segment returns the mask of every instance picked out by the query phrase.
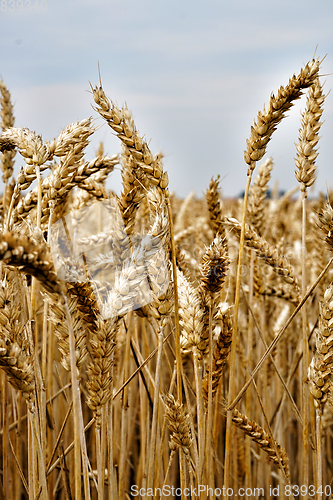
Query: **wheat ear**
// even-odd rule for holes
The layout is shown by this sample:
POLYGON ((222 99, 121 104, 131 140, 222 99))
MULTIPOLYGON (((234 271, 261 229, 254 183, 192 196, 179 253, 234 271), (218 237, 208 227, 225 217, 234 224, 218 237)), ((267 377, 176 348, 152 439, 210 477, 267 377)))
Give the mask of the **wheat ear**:
POLYGON ((6 279, 0 282, 0 366, 6 373, 9 381, 14 388, 20 390, 28 403, 33 404, 35 383, 34 372, 33 356, 30 352, 28 337, 20 318, 20 306, 12 301, 15 294, 12 284, 11 286, 6 279))
POLYGON ((104 91, 100 81, 100 87, 94 87, 90 84, 94 100, 96 104, 94 108, 106 121, 111 128, 115 131, 119 139, 121 140, 128 155, 132 155, 137 165, 141 168, 145 175, 149 185, 158 186, 164 192, 168 185, 168 179, 167 172, 163 172, 162 164, 160 155, 153 157, 148 145, 140 135, 136 128, 127 106, 120 110, 116 105, 109 100, 104 91))
POLYGON ((275 463, 281 469, 280 461, 276 453, 275 447, 278 450, 284 472, 287 478, 290 478, 289 465, 289 460, 286 452, 275 440, 274 442, 268 433, 258 424, 250 419, 244 414, 235 409, 232 412, 232 422, 238 427, 262 448, 268 455, 269 459, 275 463))
MULTIPOLYGON (((230 358, 230 368, 229 393, 228 398, 229 402, 234 399, 235 393, 235 371, 237 338, 241 277, 241 273, 243 258, 244 241, 248 194, 249 192, 252 174, 256 166, 256 162, 262 158, 265 154, 267 145, 270 140, 275 129, 285 115, 286 111, 291 107, 294 100, 299 98, 303 89, 309 87, 314 81, 318 74, 320 66, 320 61, 314 59, 302 69, 297 77, 294 74, 285 88, 281 86, 276 97, 272 94, 270 99, 268 111, 259 112, 253 127, 251 127, 251 133, 250 137, 247 141, 247 148, 244 154, 244 159, 248 166, 247 173, 247 181, 245 189, 243 206, 239 253, 237 271, 235 298, 234 321, 234 332, 235 338, 232 346, 230 358)), ((229 410, 227 414, 226 443, 225 450, 224 477, 224 483, 227 488, 230 480, 231 450, 231 414, 229 410)))
POLYGON ((181 347, 183 352, 189 351, 194 346, 200 350, 202 338, 201 336, 203 325, 202 318, 203 320, 203 314, 198 293, 196 289, 192 285, 184 276, 181 272, 177 270, 179 301, 179 313, 181 329, 181 347))
POLYGON ((212 433, 212 412, 213 390, 212 380, 213 368, 213 318, 225 280, 229 262, 227 255, 226 238, 222 238, 218 233, 211 245, 206 251, 202 258, 201 273, 202 271, 201 284, 204 291, 203 295, 207 295, 208 301, 208 338, 206 339, 205 331, 203 328, 202 339, 200 349, 208 348, 209 356, 208 387, 208 396, 206 428, 207 435, 206 442, 207 470, 210 486, 214 489, 214 480, 212 456, 210 452, 212 441, 211 435, 212 433))
POLYGON ((212 178, 206 191, 206 198, 209 214, 209 222, 215 236, 218 232, 224 239, 225 237, 225 228, 223 224, 222 207, 220 195, 219 180, 219 175, 216 179, 212 178))
POLYGON ((97 425, 101 425, 101 412, 102 406, 106 404, 111 398, 111 373, 113 362, 113 354, 115 347, 115 337, 120 327, 121 317, 115 317, 108 319, 104 319, 98 317, 96 323, 96 329, 91 336, 90 340, 91 352, 91 361, 87 368, 89 377, 87 384, 88 396, 87 403, 94 413, 97 425))
MULTIPOLYGON (((319 132, 321 125, 320 120, 322 113, 322 108, 325 98, 318 77, 308 91, 306 111, 302 114, 302 120, 301 127, 299 131, 299 141, 296 145, 297 151, 297 155, 295 162, 297 169, 295 172, 296 179, 300 183, 302 207, 302 296, 306 291, 307 282, 306 269, 306 259, 307 255, 306 242, 306 206, 307 190, 315 181, 315 176, 316 166, 315 161, 318 155, 316 148, 319 138, 319 132)), ((308 330, 307 315, 307 305, 305 304, 302 310, 303 354, 302 365, 303 376, 302 391, 303 435, 303 484, 308 484, 309 468, 308 456, 309 452, 308 419, 309 413, 307 388, 305 384, 309 362, 308 330)))
POLYGON ((331 284, 325 292, 323 301, 320 304, 319 326, 316 330, 316 350, 312 359, 308 372, 308 379, 310 383, 310 391, 314 399, 316 407, 322 408, 326 402, 331 391, 332 385, 332 381, 331 374, 333 370, 333 300, 333 284, 331 284))
POLYGON ((46 244, 41 242, 37 243, 27 236, 21 236, 11 233, 4 233, 0 235, 0 260, 4 261, 7 265, 18 267, 21 272, 30 274, 38 279, 49 292, 61 293, 65 289, 63 284, 58 278, 54 268, 53 263, 46 244))
MULTIPOLYGON (((245 245, 250 248, 254 249, 258 256, 260 258, 269 265, 271 266, 275 273, 281 276, 285 281, 293 286, 298 294, 299 292, 299 286, 292 267, 287 258, 281 254, 276 246, 272 245, 264 238, 258 235, 253 229, 246 227, 244 236, 245 238, 245 245)), ((225 220, 239 235, 241 232, 241 224, 236 219, 230 218, 226 218, 225 220)))
POLYGON ((314 399, 316 410, 317 471, 317 481, 320 486, 323 480, 322 471, 323 464, 322 461, 322 424, 321 419, 324 406, 327 400, 332 408, 332 381, 333 359, 333 336, 332 332, 333 320, 333 285, 331 284, 325 292, 323 301, 320 304, 319 326, 316 331, 316 349, 308 370, 308 377, 310 384, 310 391, 314 399))
MULTIPOLYGON (((50 320, 54 327, 54 332, 58 340, 58 344, 59 350, 62 355, 61 363, 67 371, 71 371, 69 327, 66 320, 67 316, 67 312, 65 307, 62 303, 58 304, 51 293, 49 296, 50 320)), ((67 306, 69 311, 70 311, 73 328, 73 333, 75 341, 75 345, 76 367, 78 371, 85 361, 88 353, 86 343, 87 332, 85 328, 85 323, 80 314, 80 310, 78 306, 78 299, 74 297, 69 297, 67 300, 68 304, 67 306)))
POLYGON ((181 449, 184 453, 188 461, 190 457, 190 449, 193 440, 191 436, 189 417, 185 410, 184 406, 177 401, 172 394, 169 393, 164 396, 165 411, 165 415, 169 423, 169 428, 171 432, 170 441, 170 449, 173 450, 181 449))
POLYGON ((299 141, 296 145, 297 151, 297 155, 295 162, 297 169, 295 172, 296 179, 301 185, 301 191, 306 192, 309 187, 312 186, 316 179, 315 175, 316 167, 315 161, 318 155, 316 148, 319 140, 319 132, 322 124, 320 120, 323 111, 322 107, 326 97, 323 93, 319 78, 316 78, 314 82, 309 89, 307 97, 307 105, 306 109, 302 115, 302 123, 299 132, 299 141))
POLYGON ((121 170, 123 189, 119 201, 119 205, 121 210, 127 234, 132 234, 134 227, 137 210, 138 210, 142 197, 141 187, 136 170, 136 165, 133 156, 122 155, 122 172, 121 170))
POLYGON ((268 183, 270 179, 271 173, 272 168, 273 170, 273 162, 272 158, 268 158, 265 163, 259 166, 259 170, 258 174, 253 183, 250 190, 248 206, 248 211, 247 215, 249 223, 258 234, 258 235, 262 235, 262 229, 264 218, 264 212, 266 205, 265 203, 266 199, 266 194, 268 187, 268 183))
MULTIPOLYGON (((6 129, 14 126, 14 122, 13 105, 12 105, 10 93, 3 80, 0 80, 0 107, 1 125, 2 131, 5 131, 6 129)), ((14 159, 16 152, 15 150, 6 150, 1 155, 0 166, 3 173, 2 179, 5 186, 4 193, 4 202, 5 212, 9 205, 6 202, 8 198, 7 193, 8 182, 13 173, 14 163, 14 159)))
POLYGON ((325 238, 324 239, 328 245, 331 251, 333 251, 333 209, 330 203, 326 202, 324 206, 318 213, 318 225, 321 230, 324 234, 325 238))
POLYGON ((268 109, 258 113, 257 119, 251 129, 251 133, 250 137, 247 141, 247 148, 244 153, 244 158, 250 169, 253 169, 257 161, 261 160, 265 153, 267 145, 271 138, 273 133, 278 125, 284 117, 286 113, 292 106, 294 101, 300 98, 303 90, 311 86, 317 77, 320 67, 320 63, 319 59, 314 59, 307 63, 305 67, 301 69, 299 75, 294 75, 290 78, 288 83, 285 87, 281 86, 275 96, 272 92, 269 102, 268 109))
MULTIPOLYGON (((229 313, 227 313, 222 316, 222 323, 221 330, 218 337, 213 353, 212 370, 212 393, 213 399, 216 395, 219 383, 220 382, 224 367, 228 358, 231 349, 232 337, 232 321, 229 313)), ((203 380, 203 395, 207 403, 208 401, 209 375, 209 371, 207 371, 203 380)))

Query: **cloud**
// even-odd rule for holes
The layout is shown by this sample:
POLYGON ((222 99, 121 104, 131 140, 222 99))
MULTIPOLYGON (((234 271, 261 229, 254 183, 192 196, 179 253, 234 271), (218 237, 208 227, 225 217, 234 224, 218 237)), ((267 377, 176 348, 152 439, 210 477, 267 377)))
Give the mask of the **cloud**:
MULTIPOLYGON (((333 43, 332 31, 333 3, 313 9, 310 0, 299 2, 278 1, 278 5, 263 0, 224 2, 217 0, 191 0, 160 2, 153 0, 122 0, 70 1, 60 0, 56 3, 49 0, 47 12, 23 15, 0 16, 0 46, 2 53, 0 72, 12 92, 18 124, 32 128, 48 139, 54 137, 69 123, 95 114, 91 107, 91 95, 87 93, 89 82, 98 83, 98 62, 100 63, 103 85, 107 94, 121 105, 126 101, 133 113, 139 131, 150 139, 153 152, 163 150, 165 154, 165 167, 169 170, 172 188, 184 196, 193 188, 200 195, 208 184, 210 177, 219 173, 227 176, 224 181, 225 192, 234 195, 242 190, 244 169, 243 150, 256 114, 269 99, 270 93, 288 82, 289 77, 311 58, 317 44, 319 55, 329 54, 323 64, 323 71, 330 73, 333 66, 333 43)), ((277 173, 285 184, 293 182, 293 156, 299 121, 299 111, 282 122, 269 147, 279 166, 277 173)), ((326 103, 319 161, 323 166, 317 184, 323 185, 322 174, 329 178, 332 149, 329 139, 333 124, 332 95, 326 103)), ((120 151, 120 143, 105 124, 93 137, 87 153, 91 156, 102 138, 109 154, 120 151)))

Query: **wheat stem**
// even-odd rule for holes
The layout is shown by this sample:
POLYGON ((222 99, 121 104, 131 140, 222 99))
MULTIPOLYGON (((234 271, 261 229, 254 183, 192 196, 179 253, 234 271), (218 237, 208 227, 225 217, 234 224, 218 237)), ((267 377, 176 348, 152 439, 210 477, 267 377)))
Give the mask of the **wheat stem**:
POLYGON ((88 459, 84 429, 81 403, 79 382, 77 372, 75 346, 75 339, 73 329, 72 320, 66 297, 62 295, 68 324, 70 355, 71 377, 73 401, 74 427, 74 452, 75 458, 74 462, 75 472, 75 500, 81 500, 81 454, 82 456, 82 465, 84 484, 84 488, 85 500, 90 500, 90 490, 88 464, 88 459))
MULTIPOLYGON (((119 464, 119 499, 123 498, 124 494, 125 486, 125 477, 126 455, 127 440, 126 433, 128 414, 127 410, 128 400, 128 389, 127 385, 124 385, 122 390, 121 419, 121 446, 119 464)), ((124 378, 124 381, 128 380, 129 375, 130 357, 130 336, 127 332, 125 348, 124 365, 124 370, 123 374, 124 378)), ((116 398, 114 394, 113 399, 116 398)), ((132 314, 130 319, 132 319, 132 314)))
POLYGON ((195 378, 196 396, 197 415, 198 429, 198 456, 199 460, 197 474, 198 484, 202 484, 203 476, 203 471, 205 448, 204 418, 204 410, 202 388, 202 378, 201 357, 201 353, 195 346, 193 349, 194 371, 195 378))
POLYGON ((37 477, 36 467, 37 467, 35 455, 35 442, 33 430, 33 425, 32 421, 33 415, 29 410, 28 413, 28 474, 29 496, 29 500, 35 499, 37 492, 37 477))
POLYGON ((179 310, 178 293, 177 274, 176 255, 174 237, 173 224, 171 206, 169 195, 167 190, 166 198, 169 218, 170 234, 171 251, 172 263, 173 281, 174 293, 174 303, 175 325, 175 347, 176 351, 177 373, 177 398, 180 403, 182 403, 182 388, 181 365, 180 336, 179 319, 179 310))
MULTIPOLYGON (((319 406, 316 410, 316 451, 317 455, 316 466, 316 491, 319 492, 323 485, 323 460, 322 437, 322 431, 321 418, 322 410, 319 406)), ((318 500, 320 496, 318 493, 318 500)))
MULTIPOLYGON (((154 487, 154 482, 155 460, 156 450, 157 428, 158 414, 160 391, 160 384, 162 353, 163 343, 164 327, 159 327, 158 336, 158 349, 156 365, 156 371, 154 385, 154 397, 153 412, 151 428, 151 441, 150 443, 148 468, 147 487, 148 489, 154 487)), ((183 481, 181 486, 184 486, 183 481)))
MULTIPOLYGON (((213 346, 212 323, 212 299, 209 302, 209 355, 208 359, 209 367, 208 395, 207 419, 206 424, 206 462, 207 466, 206 470, 210 488, 212 488, 213 492, 215 488, 214 483, 214 476, 213 459, 211 449, 213 445, 212 434, 212 421, 213 417, 212 410, 213 409, 212 404, 213 400, 212 396, 213 386, 212 388, 213 366, 213 346)), ((210 494, 210 498, 212 498, 211 490, 209 490, 210 494)))
POLYGON ((8 428, 8 386, 7 377, 4 371, 1 374, 2 398, 3 396, 2 411, 3 429, 2 450, 3 472, 3 477, 2 482, 4 498, 8 495, 9 491, 9 479, 8 456, 8 435, 9 437, 8 428))
POLYGON ((42 500, 48 500, 48 493, 46 477, 46 470, 44 456, 41 444, 39 437, 40 436, 40 432, 38 428, 39 427, 37 421, 37 415, 35 411, 28 410, 31 411, 31 419, 32 429, 36 445, 38 460, 39 470, 39 474, 38 483, 41 483, 42 493, 42 500))
MULTIPOLYGON (((247 180, 244 196, 242 216, 242 221, 237 270, 236 286, 235 291, 234 313, 233 334, 233 339, 230 356, 229 367, 229 385, 228 398, 229 406, 228 411, 230 408, 230 402, 234 400, 236 389, 235 377, 236 359, 237 332, 238 328, 238 319, 241 284, 241 277, 243 257, 244 247, 246 210, 248 197, 252 174, 254 168, 253 164, 251 168, 248 169, 247 180)), ((227 419, 225 441, 224 479, 224 485, 227 489, 230 483, 231 465, 231 448, 232 416, 230 411, 227 412, 227 419)))
MULTIPOLYGON (((254 270, 255 254, 254 249, 250 249, 250 274, 249 291, 248 306, 251 313, 249 317, 248 323, 247 338, 247 363, 251 371, 253 363, 252 360, 253 338, 253 330, 254 316, 252 312, 253 298, 254 270)), ((249 436, 245 436, 245 479, 247 488, 252 488, 251 473, 251 441, 249 436)), ((252 398, 251 391, 247 391, 246 396, 246 413, 250 415, 252 404, 252 398)))
POLYGON ((108 500, 111 500, 116 497, 117 493, 117 486, 114 473, 114 468, 113 445, 113 410, 112 399, 107 404, 108 415, 107 416, 107 426, 108 448, 108 500))
MULTIPOLYGON (((303 355, 302 362, 302 378, 301 382, 302 400, 302 418, 303 422, 302 441, 303 450, 302 453, 303 460, 302 477, 302 484, 308 486, 309 482, 309 401, 308 392, 306 383, 307 379, 307 374, 309 363, 308 327, 307 318, 307 306, 306 302, 303 306, 301 314, 302 322, 303 355)), ((306 216, 306 199, 307 195, 306 190, 301 192, 302 198, 302 254, 301 258, 302 262, 302 296, 304 296, 306 292, 307 279, 306 276, 306 216)))

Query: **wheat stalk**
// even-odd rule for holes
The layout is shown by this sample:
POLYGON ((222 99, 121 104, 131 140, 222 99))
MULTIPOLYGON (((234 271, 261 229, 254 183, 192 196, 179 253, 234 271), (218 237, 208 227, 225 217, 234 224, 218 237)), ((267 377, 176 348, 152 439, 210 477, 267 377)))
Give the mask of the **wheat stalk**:
POLYGON ((221 195, 218 175, 207 181, 207 190, 201 198, 191 193, 183 200, 168 191, 168 179, 162 165, 163 155, 152 153, 148 142, 139 132, 126 104, 121 108, 108 99, 101 84, 92 88, 95 109, 121 141, 121 154, 108 156, 100 143, 94 157, 87 158, 87 146, 95 137, 96 127, 90 118, 68 125, 50 142, 28 128, 15 128, 10 93, 0 82, 1 143, 4 191, 0 200, 0 374, 1 467, 0 496, 13 499, 112 498, 133 496, 133 484, 144 490, 143 498, 163 497, 163 492, 153 489, 180 484, 182 489, 206 484, 211 490, 197 496, 215 498, 214 488, 265 486, 265 498, 270 488, 304 483, 328 489, 333 472, 329 409, 333 400, 331 382, 331 325, 333 210, 324 195, 305 201, 308 190, 314 183, 324 96, 318 79, 320 61, 313 59, 268 101, 268 106, 257 115, 246 146, 247 179, 243 201, 221 195), (275 188, 271 198, 267 194, 273 160, 261 164, 252 183, 252 175, 257 161, 263 157, 276 127, 306 88, 308 92, 296 149, 296 177, 302 190, 300 200, 294 201, 295 188, 281 197, 275 188), (106 179, 120 165, 123 185, 119 196, 108 189, 106 179), (306 407, 299 389, 307 386, 312 394, 309 417, 299 412, 306 407), (306 385, 299 364, 306 366, 307 347, 313 352, 306 385), (314 447, 301 447, 309 423, 314 447), (23 161, 16 176, 12 170, 15 151, 23 161), (259 448, 280 471, 258 456, 259 448), (234 409, 246 391, 245 408, 234 409))

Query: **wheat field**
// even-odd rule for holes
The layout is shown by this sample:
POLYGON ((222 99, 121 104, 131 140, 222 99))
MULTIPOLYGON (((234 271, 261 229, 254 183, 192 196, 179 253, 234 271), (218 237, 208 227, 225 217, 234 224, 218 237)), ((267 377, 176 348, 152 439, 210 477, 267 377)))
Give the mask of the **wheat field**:
POLYGON ((321 61, 314 58, 269 98, 268 105, 258 113, 246 142, 244 177, 246 184, 243 200, 222 196, 218 174, 208 182, 204 198, 198 200, 192 192, 183 200, 172 194, 161 153, 153 153, 134 122, 128 106, 120 107, 108 98, 101 83, 90 86, 95 116, 66 126, 56 139, 44 141, 41 135, 26 128, 16 128, 11 96, 4 82, 0 81, 1 127, 0 144, 3 187, 0 212, 0 444, 0 499, 123 500, 133 498, 245 498, 250 499, 333 498, 332 410, 333 406, 333 280, 332 276, 333 212, 328 193, 312 200, 307 193, 315 181, 321 122, 326 97, 320 81, 321 61), (296 188, 282 195, 268 188, 274 159, 264 157, 273 133, 292 105, 306 93, 295 152, 296 188), (94 159, 87 159, 84 152, 101 120, 119 137, 121 153, 107 156, 101 143, 94 159), (121 169, 122 191, 119 196, 106 188, 106 178, 116 169, 121 169), (21 169, 14 176, 15 155, 21 169))

